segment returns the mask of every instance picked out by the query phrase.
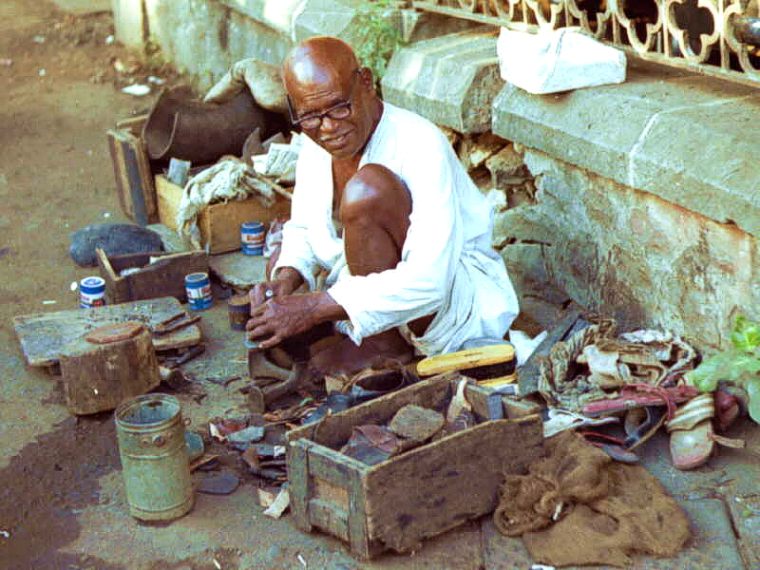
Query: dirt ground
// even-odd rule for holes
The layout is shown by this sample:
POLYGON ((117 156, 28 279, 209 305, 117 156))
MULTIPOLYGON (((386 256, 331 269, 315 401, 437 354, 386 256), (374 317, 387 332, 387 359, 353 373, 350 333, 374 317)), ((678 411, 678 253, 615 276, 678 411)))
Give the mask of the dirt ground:
MULTIPOLYGON (((128 516, 111 413, 80 419, 68 415, 54 376, 25 366, 12 326, 13 315, 77 307, 77 300, 69 285, 94 271, 77 267, 68 257, 69 233, 89 223, 127 221, 119 210, 105 132, 118 120, 148 109, 156 93, 141 99, 119 92, 124 85, 152 74, 173 83, 179 80, 169 67, 142 67, 120 46, 105 41, 113 32, 110 14, 76 18, 65 15, 45 0, 3 0, 0 4, 0 194, 0 454, 0 569, 166 569, 185 570, 326 568, 335 569, 455 568, 465 570, 530 568, 530 560, 520 542, 497 536, 487 520, 471 523, 426 543, 424 549, 412 556, 385 556, 367 565, 354 560, 340 543, 327 537, 300 533, 287 518, 276 522, 261 515, 250 478, 230 497, 198 496, 193 514, 170 525, 141 525, 128 516)), ((744 537, 760 536, 760 499, 756 491, 758 458, 745 463, 741 452, 730 450, 693 478, 682 477, 660 460, 667 455, 667 443, 661 440, 647 453, 657 475, 682 504, 711 511, 718 504, 724 518, 708 516, 696 526, 688 557, 661 563, 641 562, 636 568, 740 568, 743 563, 737 552, 737 537, 744 541, 744 565, 760 564, 760 547, 744 537), (726 523, 715 527, 713 519, 726 523)), ((229 331, 223 306, 203 316, 208 355, 186 368, 198 377, 231 376, 246 370, 238 337, 229 331)), ((187 397, 182 406, 195 427, 204 425, 209 416, 228 412, 245 403, 235 390, 206 382, 203 405, 187 397)), ((747 437, 755 451, 760 443, 756 427, 745 425, 734 436, 747 437)))

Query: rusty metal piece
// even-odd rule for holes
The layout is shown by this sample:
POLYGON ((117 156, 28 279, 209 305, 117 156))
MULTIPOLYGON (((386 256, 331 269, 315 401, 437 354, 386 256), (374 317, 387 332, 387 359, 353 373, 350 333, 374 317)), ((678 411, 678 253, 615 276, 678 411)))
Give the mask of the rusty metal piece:
POLYGON ((170 323, 160 323, 153 328, 153 333, 156 335, 161 335, 168 334, 177 330, 187 327, 196 323, 202 319, 200 315, 191 316, 187 314, 182 314, 184 315, 177 316, 171 319, 170 323))
POLYGON ((188 160, 197 165, 213 163, 224 155, 240 156, 245 140, 254 129, 260 128, 264 139, 287 126, 284 117, 261 108, 247 89, 242 91, 231 100, 221 104, 204 103, 193 99, 192 91, 187 87, 178 87, 163 91, 153 107, 141 133, 151 160, 167 161, 171 158, 188 160))

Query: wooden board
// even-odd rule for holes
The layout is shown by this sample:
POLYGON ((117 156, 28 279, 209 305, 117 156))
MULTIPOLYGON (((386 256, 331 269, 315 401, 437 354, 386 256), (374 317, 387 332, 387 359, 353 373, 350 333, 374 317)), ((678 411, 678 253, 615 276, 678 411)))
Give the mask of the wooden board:
POLYGON ((158 210, 156 202, 156 193, 149 160, 142 139, 128 128, 107 130, 107 134, 114 172, 117 193, 122 211, 133 221, 142 226, 158 221, 158 210))
MULTIPOLYGON (((14 328, 26 360, 30 366, 52 366, 58 363, 60 353, 63 347, 73 340, 102 325, 133 320, 142 322, 151 327, 168 318, 184 310, 179 301, 172 297, 163 298, 87 309, 78 309, 46 313, 40 313, 17 316, 13 319, 14 328)), ((194 346, 201 342, 202 337, 200 328, 194 325, 154 339, 153 344, 157 351, 194 346)))
POLYGON ((506 474, 521 474, 526 472, 528 466, 542 455, 542 423, 537 419, 520 422, 501 420, 486 422, 403 454, 394 460, 383 462, 367 473, 366 484, 367 494, 366 501, 368 538, 398 552, 407 552, 418 548, 422 540, 440 534, 465 522, 493 511, 497 505, 498 490, 506 474), (506 448, 510 453, 498 452, 506 448))
MULTIPOLYGON (((282 196, 277 195, 273 206, 265 207, 255 198, 239 201, 232 201, 210 205, 202 209, 197 221, 201 237, 201 245, 212 254, 224 253, 240 249, 240 224, 249 221, 260 221, 267 225, 277 217, 290 217, 290 201, 282 196)), ((161 174, 155 177, 159 219, 161 223, 172 229, 177 229, 176 219, 183 192, 181 187, 169 181, 161 174)))

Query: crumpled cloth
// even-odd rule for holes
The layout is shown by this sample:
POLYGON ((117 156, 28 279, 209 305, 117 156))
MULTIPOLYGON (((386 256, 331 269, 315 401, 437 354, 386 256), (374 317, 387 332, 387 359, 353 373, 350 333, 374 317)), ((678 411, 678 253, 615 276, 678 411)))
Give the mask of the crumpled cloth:
POLYGON ((521 536, 532 558, 538 562, 555 566, 608 564, 623 567, 631 564, 630 554, 641 553, 664 557, 672 556, 682 549, 690 535, 688 518, 676 501, 668 495, 657 479, 642 467, 612 462, 608 456, 575 434, 566 432, 546 441, 547 457, 533 464, 528 475, 507 475, 500 493, 500 502, 494 514, 494 523, 500 532, 509 536, 521 536))
POLYGON ((551 405, 578 412, 584 404, 601 399, 616 397, 620 389, 629 384, 672 385, 687 371, 694 367, 697 355, 696 350, 678 336, 669 332, 642 329, 615 337, 615 322, 610 320, 600 322, 576 333, 564 342, 557 343, 552 349, 547 360, 542 365, 538 384, 539 390, 551 405))
POLYGON ((275 200, 275 194, 272 188, 257 178, 256 173, 244 162, 233 157, 228 157, 221 160, 214 165, 202 171, 190 179, 184 189, 176 219, 178 233, 189 235, 194 246, 200 248, 200 238, 196 224, 197 217, 202 209, 210 204, 235 200, 244 200, 252 196, 256 196, 265 208, 271 206, 275 200))
POLYGON ((208 92, 204 98, 204 102, 222 103, 230 100, 245 88, 248 88, 257 104, 267 110, 284 113, 288 110, 285 90, 283 85, 279 66, 271 66, 252 57, 235 62, 228 71, 208 92))

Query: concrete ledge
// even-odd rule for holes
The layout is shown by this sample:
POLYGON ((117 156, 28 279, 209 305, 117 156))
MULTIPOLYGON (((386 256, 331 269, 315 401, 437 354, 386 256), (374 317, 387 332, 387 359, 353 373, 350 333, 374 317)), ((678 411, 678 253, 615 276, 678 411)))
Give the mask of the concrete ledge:
POLYGON ((463 133, 479 133, 487 131, 491 125, 491 112, 490 103, 502 85, 498 75, 498 61, 496 55, 496 38, 491 32, 475 31, 447 35, 437 38, 419 42, 398 51, 392 58, 382 84, 384 98, 388 101, 416 112, 434 122, 451 128, 463 133))
POLYGON ((218 0, 225 6, 242 14, 289 37, 292 35, 294 19, 304 7, 308 0, 218 0))
POLYGON ((509 84, 504 87, 493 102, 493 132, 630 187, 646 191, 721 223, 732 223, 754 235, 760 235, 760 171, 757 157, 760 141, 760 95, 757 89, 714 79, 639 65, 630 65, 628 82, 621 85, 584 89, 556 95, 534 96, 509 84))

